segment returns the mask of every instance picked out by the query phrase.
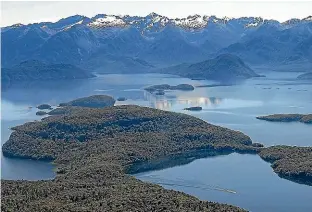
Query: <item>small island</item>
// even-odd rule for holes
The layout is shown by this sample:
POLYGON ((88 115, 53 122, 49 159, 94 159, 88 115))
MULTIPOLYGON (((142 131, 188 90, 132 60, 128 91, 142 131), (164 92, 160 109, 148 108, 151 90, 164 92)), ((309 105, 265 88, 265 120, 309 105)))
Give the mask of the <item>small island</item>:
POLYGON ((50 109, 52 109, 51 105, 47 104, 40 104, 42 105, 38 105, 37 108, 41 110, 50 109))
POLYGON ((155 93, 155 95, 165 95, 165 94, 164 90, 157 90, 155 93))
POLYGON ((194 90, 194 87, 192 85, 186 84, 181 84, 174 86, 172 86, 168 84, 162 84, 158 85, 154 85, 143 89, 145 90, 151 93, 152 93, 158 90, 177 90, 186 91, 190 91, 194 90))
POLYGON ((201 111, 202 109, 202 107, 198 106, 194 106, 196 107, 192 107, 184 108, 184 110, 195 111, 201 111))
POLYGON ((92 95, 92 96, 80 98, 76 99, 66 103, 60 103, 59 105, 60 107, 69 106, 85 107, 94 108, 101 108, 105 107, 112 106, 115 104, 115 100, 113 97, 105 95, 92 95))
POLYGON ((304 184, 312 186, 312 147, 305 147, 287 146, 282 145, 278 146, 274 146, 262 149, 259 154, 261 158, 268 162, 272 163, 272 167, 277 174, 281 177, 295 182, 304 184))
POLYGON ((118 96, 117 101, 125 101, 128 100, 124 97, 119 97, 118 96))
POLYGON ((274 115, 260 116, 256 117, 257 119, 262 120, 274 122, 301 122, 307 124, 312 124, 312 114, 305 114, 307 115, 301 114, 272 114, 274 115))
POLYGON ((48 113, 44 111, 39 111, 35 113, 37 114, 35 115, 41 116, 49 114, 48 113))

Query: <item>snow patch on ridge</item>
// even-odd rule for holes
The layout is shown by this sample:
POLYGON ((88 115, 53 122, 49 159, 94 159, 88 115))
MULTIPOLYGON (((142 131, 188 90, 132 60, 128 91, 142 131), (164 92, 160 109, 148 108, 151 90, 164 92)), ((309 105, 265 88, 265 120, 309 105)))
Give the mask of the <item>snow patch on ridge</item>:
POLYGON ((78 25, 83 23, 83 20, 82 20, 78 22, 70 25, 68 26, 63 29, 64 31, 68 30, 73 27, 73 26, 78 25))
POLYGON ((188 16, 187 18, 177 19, 172 20, 175 25, 178 26, 185 28, 190 28, 197 29, 202 28, 206 26, 207 26, 208 22, 208 17, 206 16, 195 15, 193 16, 188 16))
POLYGON ((94 20, 90 23, 89 22, 88 26, 97 28, 108 27, 114 27, 118 26, 119 27, 123 27, 127 25, 121 17, 112 15, 108 15, 94 20))

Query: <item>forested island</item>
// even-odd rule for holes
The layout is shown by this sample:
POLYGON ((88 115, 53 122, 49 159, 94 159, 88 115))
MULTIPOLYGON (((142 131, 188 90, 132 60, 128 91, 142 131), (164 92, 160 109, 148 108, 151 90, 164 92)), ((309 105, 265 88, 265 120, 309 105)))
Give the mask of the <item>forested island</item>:
POLYGON ((272 114, 274 115, 260 116, 256 117, 257 119, 269 121, 274 122, 300 122, 308 124, 312 124, 312 114, 305 114, 307 115, 301 114, 272 114))
POLYGON ((294 181, 298 183, 306 184, 312 186, 312 147, 295 147, 280 145, 282 146, 274 146, 262 149, 259 154, 261 158, 272 163, 272 167, 277 174, 281 177, 294 181))
POLYGON ((38 111, 37 110, 36 115, 41 116, 49 114, 48 113, 44 111, 38 111))
POLYGON ((187 84, 181 84, 174 86, 172 86, 168 84, 159 84, 161 85, 156 85, 150 86, 146 88, 143 89, 151 93, 152 93, 156 91, 173 90, 175 90, 190 91, 194 90, 194 86, 187 84))
POLYGON ((37 108, 41 110, 50 109, 52 109, 51 105, 47 104, 40 104, 42 105, 38 105, 37 108))
POLYGON ((115 104, 115 100, 113 97, 105 95, 92 95, 92 96, 80 98, 70 101, 66 103, 60 103, 59 107, 60 105, 61 107, 68 106, 75 106, 80 107, 97 108, 101 108, 105 107, 112 106, 115 104))
POLYGON ((9 141, 4 144, 2 149, 5 156, 46 160, 53 160, 57 167, 57 175, 55 179, 50 181, 18 181, 2 180, 2 211, 43 211, 47 210, 68 211, 72 210, 109 211, 127 211, 131 210, 146 211, 196 211, 243 211, 243 209, 228 205, 204 201, 177 191, 167 190, 157 185, 142 182, 127 174, 131 168, 143 162, 153 161, 162 158, 190 157, 190 158, 221 154, 227 154, 235 151, 255 153, 260 149, 254 146, 250 138, 243 133, 212 125, 192 116, 137 106, 118 106, 103 108, 88 108, 65 106, 74 112, 62 116, 56 115, 45 118, 40 121, 31 122, 13 128, 9 141))
POLYGON ((184 108, 184 110, 193 111, 201 111, 202 109, 202 107, 198 106, 194 106, 196 107, 192 107, 184 108))
MULTIPOLYGON (((47 211, 51 210, 64 211, 134 211, 245 211, 237 207, 229 205, 203 201, 181 192, 165 189, 158 185, 143 182, 129 175, 133 173, 167 167, 187 163, 198 158, 228 154, 233 152, 259 154, 263 159, 272 163, 272 167, 279 176, 298 182, 311 185, 312 168, 312 149, 308 147, 296 147, 280 146, 265 148, 260 143, 253 143, 249 137, 243 133, 210 124, 202 120, 188 115, 132 105, 96 107, 99 104, 87 104, 96 108, 72 106, 81 101, 83 105, 96 97, 92 96, 71 101, 49 112, 49 117, 44 118, 40 121, 29 122, 12 128, 13 131, 8 141, 2 146, 3 156, 53 161, 57 168, 57 175, 54 180, 42 181, 22 181, 2 180, 2 211, 47 211)), ((103 99, 112 100, 106 95, 103 99)))

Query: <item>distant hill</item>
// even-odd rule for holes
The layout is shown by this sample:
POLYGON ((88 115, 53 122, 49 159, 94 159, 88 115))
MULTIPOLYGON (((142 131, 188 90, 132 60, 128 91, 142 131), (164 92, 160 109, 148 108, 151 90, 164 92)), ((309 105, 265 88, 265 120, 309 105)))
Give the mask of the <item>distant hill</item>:
POLYGON ((1 68, 1 84, 5 87, 11 84, 17 83, 22 81, 47 80, 72 79, 81 79, 94 77, 94 75, 88 72, 73 65, 67 64, 47 64, 40 61, 34 60, 29 60, 21 63, 10 68, 1 68))
POLYGON ((297 79, 308 80, 312 80, 312 72, 310 72, 308 73, 302 74, 297 77, 297 79))
POLYGON ((229 54, 222 54, 213 59, 206 60, 201 62, 197 63, 190 64, 186 63, 166 68, 160 70, 160 72, 164 73, 177 75, 190 78, 199 79, 225 80, 234 79, 245 79, 253 77, 257 77, 261 76, 257 74, 237 56, 229 54))

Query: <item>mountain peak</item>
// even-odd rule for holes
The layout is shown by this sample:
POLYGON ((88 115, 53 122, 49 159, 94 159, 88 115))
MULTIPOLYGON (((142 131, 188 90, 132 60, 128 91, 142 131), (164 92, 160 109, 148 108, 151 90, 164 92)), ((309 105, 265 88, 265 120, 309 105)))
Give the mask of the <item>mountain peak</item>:
POLYGON ((127 24, 123 19, 122 17, 114 15, 106 15, 102 14, 104 15, 98 15, 93 18, 91 22, 87 24, 89 26, 95 28, 115 27, 125 27, 127 24))
POLYGON ((306 21, 312 21, 312 16, 309 16, 303 19, 301 20, 306 21))
POLYGON ((156 16, 162 16, 154 12, 151 12, 151 13, 146 16, 149 16, 153 17, 156 16))
POLYGON ((206 27, 208 23, 208 19, 207 16, 203 16, 196 14, 195 15, 191 15, 186 18, 178 19, 176 19, 172 20, 175 25, 183 28, 192 29, 198 29, 206 27))

